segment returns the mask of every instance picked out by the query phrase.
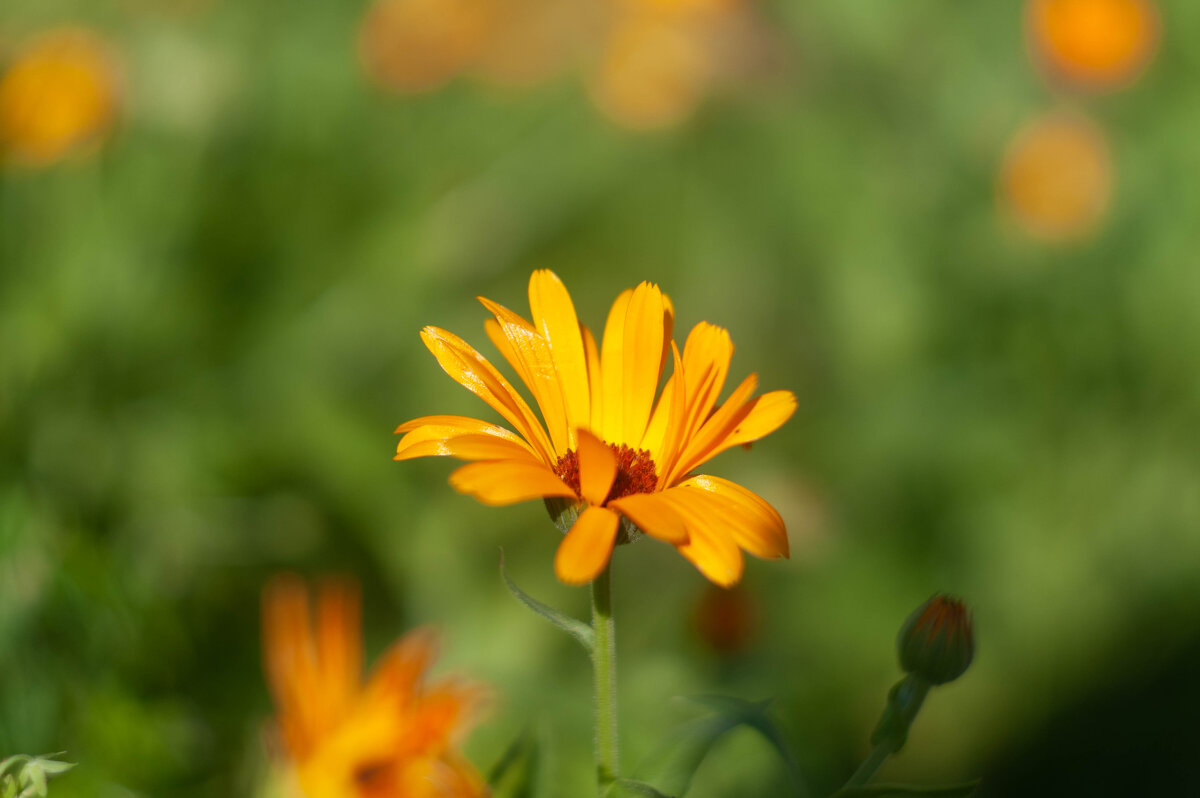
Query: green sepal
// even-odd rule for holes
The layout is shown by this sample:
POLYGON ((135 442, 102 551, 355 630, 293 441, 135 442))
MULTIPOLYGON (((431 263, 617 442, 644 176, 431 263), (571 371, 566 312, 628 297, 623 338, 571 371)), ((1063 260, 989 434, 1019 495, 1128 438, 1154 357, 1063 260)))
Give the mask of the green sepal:
POLYGON ((979 779, 954 785, 928 786, 893 784, 884 784, 847 788, 838 791, 830 798, 903 798, 907 796, 928 796, 932 798, 966 798, 974 792, 980 783, 979 779))
POLYGON ((633 779, 619 778, 612 783, 604 793, 604 798, 676 798, 660 791, 648 783, 633 779))
POLYGON ((907 742, 908 732, 930 689, 930 685, 919 677, 910 674, 893 686, 889 692, 886 706, 870 738, 872 745, 885 745, 890 753, 899 752, 907 742))
MULTIPOLYGON (((543 502, 553 523, 563 535, 567 535, 586 506, 576 500, 562 497, 546 497, 543 502)), ((644 534, 636 525, 625 516, 621 514, 618 532, 614 545, 623 545, 635 542, 644 534)))
POLYGON ((503 579, 510 593, 529 608, 576 639, 591 656, 594 649, 594 633, 591 627, 585 623, 545 604, 531 597, 518 587, 507 574, 504 567, 503 551, 501 548, 500 571, 503 579))

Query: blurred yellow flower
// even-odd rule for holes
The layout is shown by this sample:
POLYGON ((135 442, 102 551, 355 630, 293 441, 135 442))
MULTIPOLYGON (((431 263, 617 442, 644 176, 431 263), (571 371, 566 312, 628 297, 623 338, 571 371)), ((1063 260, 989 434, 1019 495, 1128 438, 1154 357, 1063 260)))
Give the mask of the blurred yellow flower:
POLYGON ((1157 48, 1159 27, 1158 12, 1150 0, 1031 0, 1028 7, 1027 22, 1031 42, 1038 56, 1054 75, 1072 83, 1091 88, 1110 88, 1127 83, 1139 74, 1157 48))
POLYGON ((0 78, 0 155, 4 160, 33 165, 46 165, 103 136, 113 125, 119 103, 119 81, 115 62, 104 42, 95 34, 80 28, 64 28, 43 33, 28 44, 0 78))
POLYGON ((585 584, 603 571, 618 540, 622 517, 652 537, 672 545, 714 583, 727 587, 739 581, 744 567, 742 550, 763 558, 788 557, 787 533, 781 517, 765 500, 735 482, 691 472, 723 450, 755 441, 779 428, 794 412, 796 400, 790 391, 773 391, 752 399, 758 380, 753 374, 742 381, 723 404, 717 405, 734 349, 727 330, 702 321, 693 328, 681 353, 672 339, 673 305, 657 286, 646 282, 619 295, 609 314, 601 348, 588 328, 579 323, 571 298, 557 275, 543 269, 532 274, 529 291, 532 322, 486 298, 479 299, 494 316, 485 323, 487 334, 533 395, 545 423, 540 422, 523 398, 486 359, 455 334, 429 326, 420 335, 445 372, 494 408, 517 432, 478 419, 446 415, 422 417, 401 425, 396 460, 447 454, 470 462, 451 473, 451 485, 489 505, 503 505, 539 498, 558 499, 578 514, 558 548, 554 566, 559 579, 570 584, 585 584), (673 361, 673 373, 655 402, 666 361, 673 361))
POLYGON ((1058 111, 1034 120, 1016 135, 1009 148, 1000 171, 998 186, 1000 201, 1028 233, 1038 238, 1061 241, 1082 238, 1095 230, 1110 205, 1113 183, 1111 156, 1102 131, 1085 117, 1072 112, 1058 111))
POLYGON ((410 632, 385 654, 364 686, 362 680, 360 599, 355 585, 329 580, 319 590, 315 616, 310 611, 308 589, 299 576, 277 576, 263 593, 263 634, 265 671, 278 709, 278 725, 294 766, 296 781, 307 798, 477 798, 488 794, 475 769, 454 749, 455 740, 470 724, 484 696, 480 687, 447 680, 427 684, 424 677, 435 656, 434 636, 427 628, 410 632))

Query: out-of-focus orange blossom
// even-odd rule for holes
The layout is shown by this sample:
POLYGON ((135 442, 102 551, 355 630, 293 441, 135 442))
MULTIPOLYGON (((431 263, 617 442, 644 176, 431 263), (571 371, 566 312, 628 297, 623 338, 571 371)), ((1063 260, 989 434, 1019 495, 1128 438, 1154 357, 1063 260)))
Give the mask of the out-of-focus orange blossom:
POLYGON ((477 771, 458 751, 458 741, 474 721, 486 694, 480 686, 454 679, 432 680, 426 675, 436 655, 435 634, 427 628, 410 631, 383 655, 367 680, 363 680, 360 594, 356 584, 345 580, 325 580, 312 602, 308 586, 296 575, 282 575, 272 580, 263 591, 263 658, 268 682, 278 710, 277 725, 291 761, 291 780, 305 798, 486 798, 488 791, 477 771))
POLYGON ((746 44, 742 35, 755 24, 740 0, 623 0, 614 5, 614 19, 591 85, 593 101, 614 122, 632 129, 654 129, 676 126, 686 120, 712 90, 718 79, 734 71, 746 44))
POLYGON ((1108 209, 1113 189, 1113 168, 1109 148, 1102 131, 1086 118, 1073 112, 1057 111, 1036 119, 1019 132, 1010 144, 999 175, 998 192, 1000 201, 1030 235, 1044 240, 1055 241, 1078 240, 1095 231, 1108 209))
POLYGON ((712 63, 703 39, 693 30, 657 16, 658 15, 630 15, 615 28, 608 41, 592 85, 592 96, 598 107, 613 120, 629 128, 646 129, 669 127, 680 123, 693 111, 705 93, 712 75, 712 63))
POLYGON ((487 41, 473 71, 489 82, 510 87, 528 87, 541 83, 569 69, 582 52, 589 49, 603 15, 602 5, 595 0, 573 0, 567 3, 550 0, 509 0, 503 4, 503 13, 493 13, 488 31, 487 41))
POLYGON ((740 585, 730 589, 724 589, 708 584, 704 589, 697 603, 694 614, 694 623, 697 634, 706 645, 718 654, 731 655, 742 651, 750 644, 758 630, 759 618, 759 603, 746 587, 740 585))
POLYGON ((673 126, 686 120, 712 88, 716 78, 736 71, 750 45, 744 33, 755 25, 742 0, 576 0, 570 3, 542 0, 376 0, 363 17, 358 40, 359 58, 368 76, 379 85, 404 94, 434 91, 458 75, 471 75, 501 86, 530 87, 578 66, 585 68, 592 101, 611 120, 630 129, 652 129, 673 126))
POLYGON ((1037 56, 1055 77, 1083 87, 1100 89, 1121 86, 1137 77, 1156 51, 1159 38, 1159 16, 1151 0, 1031 0, 1028 6, 1027 22, 1030 39, 1037 56))
POLYGON ((494 10, 491 0, 377 0, 366 12, 359 31, 358 48, 360 60, 369 77, 385 88, 402 93, 421 93, 437 89, 475 62, 484 50, 494 10))
POLYGON ((115 60, 105 42, 96 34, 81 28, 63 28, 46 32, 31 40, 18 54, 0 78, 0 159, 35 166, 47 165, 100 140, 113 126, 120 103, 119 75, 115 60))

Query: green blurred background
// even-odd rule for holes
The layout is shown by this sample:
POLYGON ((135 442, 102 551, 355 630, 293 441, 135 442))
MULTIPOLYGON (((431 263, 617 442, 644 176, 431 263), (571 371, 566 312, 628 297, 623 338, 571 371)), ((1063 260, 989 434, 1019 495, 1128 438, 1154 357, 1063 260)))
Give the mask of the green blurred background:
MULTIPOLYGON (((396 424, 423 414, 488 410, 443 374, 416 337, 425 323, 455 331, 489 353, 477 293, 523 311, 529 271, 551 267, 567 282, 583 320, 598 328, 618 291, 649 278, 674 298, 680 335, 701 319, 728 326, 738 347, 732 378, 758 371, 763 387, 795 390, 800 411, 779 433, 712 466, 772 500, 790 524, 791 561, 749 563, 744 586, 758 613, 757 635, 736 654, 716 654, 695 633, 706 581, 670 548, 646 540, 615 555, 624 763, 635 767, 667 730, 696 713, 674 696, 717 692, 774 702, 814 789, 829 791, 854 770, 896 671, 893 636, 910 609, 939 589, 962 594, 974 608, 980 653, 964 679, 933 694, 887 780, 945 782, 985 775, 984 795, 1189 793, 1197 788, 1200 634, 1200 78, 1200 5, 1162 1, 1163 47, 1141 81, 1115 94, 1072 100, 1107 132, 1116 170, 1114 204, 1095 236, 1066 246, 1032 241, 996 206, 995 176, 1010 137, 1027 120, 1063 101, 1029 62, 1018 3, 852 0, 774 1, 757 9, 775 49, 768 72, 707 101, 686 125, 653 134, 626 132, 597 114, 572 73, 519 93, 461 79, 427 96, 392 97, 364 79, 354 52, 360 2, 5 0, 0 25, 4 48, 55 24, 85 24, 109 37, 124 63, 127 101, 120 126, 98 152, 44 169, 0 172, 0 753, 64 751, 81 766, 52 785, 57 797, 254 795, 267 766, 264 730, 272 710, 261 675, 257 603, 263 581, 280 570, 351 573, 363 582, 370 655, 418 623, 443 629, 443 665, 494 684, 499 700, 466 749, 485 770, 527 724, 541 731, 548 796, 586 795, 591 774, 590 666, 572 642, 510 599, 496 571, 502 545, 514 579, 540 599, 584 615, 587 591, 558 585, 550 567, 558 536, 537 504, 487 509, 446 486, 448 461, 391 462, 396 424)), ((781 795, 783 772, 761 740, 740 732, 719 747, 699 773, 693 796, 781 795)))

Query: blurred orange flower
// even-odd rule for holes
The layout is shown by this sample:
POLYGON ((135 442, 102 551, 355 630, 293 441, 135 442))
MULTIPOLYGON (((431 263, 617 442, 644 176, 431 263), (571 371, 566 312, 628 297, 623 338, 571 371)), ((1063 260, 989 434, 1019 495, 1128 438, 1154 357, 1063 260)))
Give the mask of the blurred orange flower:
POLYGON ((490 0, 376 0, 363 18, 359 32, 358 49, 360 60, 367 75, 384 88, 403 93, 427 92, 439 88, 473 63, 483 52, 492 15, 495 11, 490 0))
POLYGON ((1111 200, 1113 179, 1111 157, 1103 132, 1087 118, 1072 112, 1053 112, 1033 121, 1017 134, 1010 145, 999 174, 998 189, 1000 200, 1029 234, 1042 239, 1062 241, 1081 238, 1094 231, 1106 212, 1111 200))
POLYGON ((476 771, 455 749, 456 738, 469 726, 484 697, 481 687, 447 680, 427 684, 424 676, 435 656, 434 634, 426 628, 408 633, 383 656, 369 680, 363 685, 360 607, 358 588, 347 582, 329 581, 320 586, 315 615, 310 612, 308 589, 300 577, 285 575, 270 581, 263 594, 264 667, 278 710, 278 725, 294 766, 296 780, 307 798, 475 798, 488 794, 476 771))
POLYGON ((47 165, 102 137, 113 125, 120 100, 118 69, 107 45, 95 34, 81 28, 64 28, 43 33, 27 44, 0 79, 0 154, 5 160, 34 165, 47 165))
POLYGON ((1093 88, 1111 88, 1125 84, 1137 76, 1153 55, 1158 45, 1159 21, 1157 10, 1150 0, 1031 0, 1028 6, 1027 23, 1032 45, 1037 55, 1056 77, 1081 86, 1093 88))
POLYGON ((570 527, 556 552, 555 571, 568 584, 585 584, 603 571, 619 538, 623 518, 644 533, 672 545, 714 583, 727 587, 740 580, 744 566, 742 550, 763 558, 788 557, 787 533, 781 517, 765 500, 734 482, 690 472, 724 450, 752 442, 776 430, 792 415, 797 401, 790 391, 774 391, 752 399, 758 376, 745 378, 723 404, 717 405, 734 349, 727 330, 702 321, 690 332, 682 353, 671 339, 674 307, 657 286, 646 282, 619 295, 611 309, 600 348, 590 330, 579 322, 566 287, 554 273, 541 269, 530 276, 529 293, 532 322, 491 300, 479 299, 494 316, 484 324, 489 337, 532 393, 544 419, 544 427, 517 391, 485 358, 459 337, 436 327, 425 327, 420 336, 445 371, 502 415, 518 433, 478 419, 445 415, 421 417, 401 425, 396 460, 447 454, 470 462, 451 474, 451 485, 489 505, 505 505, 543 497, 562 504, 561 525, 570 527), (654 402, 667 359, 673 360, 673 373, 654 402))
POLYGON ((754 20, 738 0, 625 0, 614 4, 612 24, 601 49, 600 61, 590 80, 591 95, 598 108, 613 121, 627 128, 647 130, 676 126, 686 120, 714 88, 718 79, 735 71, 744 59, 744 50, 757 43, 754 20))

